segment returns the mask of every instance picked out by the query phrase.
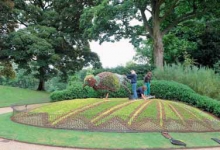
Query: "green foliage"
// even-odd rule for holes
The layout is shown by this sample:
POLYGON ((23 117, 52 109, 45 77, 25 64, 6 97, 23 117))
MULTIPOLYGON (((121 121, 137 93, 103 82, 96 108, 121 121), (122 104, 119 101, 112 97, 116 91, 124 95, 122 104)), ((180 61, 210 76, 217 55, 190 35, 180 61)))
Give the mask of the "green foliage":
POLYGON ((81 82, 74 82, 76 83, 72 83, 72 85, 67 87, 67 89, 60 91, 56 91, 52 93, 50 97, 51 97, 52 101, 59 101, 72 99, 83 98, 91 98, 98 97, 96 91, 95 92, 92 88, 88 87, 83 88, 83 83, 81 82))
POLYGON ((219 74, 220 76, 220 61, 218 61, 218 62, 214 64, 214 68, 215 72, 219 74))
POLYGON ((156 81, 152 81, 151 86, 151 91, 153 95, 156 95, 156 97, 165 99, 174 100, 179 100, 180 96, 184 93, 195 93, 192 89, 187 86, 183 84, 178 83, 173 81, 157 80, 156 81))
MULTIPOLYGON (((61 73, 62 79, 67 79, 68 74, 72 74, 76 71, 81 69, 85 66, 91 65, 95 68, 100 68, 101 66, 98 55, 90 50, 89 43, 85 37, 82 37, 82 31, 79 27, 79 19, 82 12, 83 12, 84 6, 91 5, 92 3, 85 1, 78 2, 74 1, 68 1, 68 0, 52 2, 53 1, 40 1, 32 2, 18 0, 14 1, 15 5, 13 11, 13 18, 18 22, 24 26, 24 28, 20 28, 16 31, 12 32, 3 39, 3 47, 0 52, 0 57, 12 60, 17 63, 19 69, 25 69, 29 75, 31 73, 40 81, 39 84, 38 90, 44 90, 44 82, 61 73), (72 16, 71 19, 68 17, 72 16)), ((1 37, 0 39, 0 45, 1 43, 1 37)))
POLYGON ((115 90, 113 91, 118 91, 120 87, 120 83, 119 79, 115 74, 106 72, 104 72, 103 71, 102 76, 98 76, 100 77, 100 82, 102 82, 102 85, 106 85, 110 88, 112 88, 115 90))
POLYGON ((45 87, 46 91, 51 92, 55 91, 62 90, 66 89, 67 83, 62 81, 60 77, 55 77, 49 80, 45 83, 45 87))
POLYGON ((201 109, 211 113, 217 116, 218 117, 220 117, 220 102, 214 99, 204 96, 200 95, 196 93, 190 88, 187 86, 173 81, 157 80, 156 81, 152 81, 151 93, 157 97, 158 98, 173 100, 180 101, 187 103, 192 106, 194 106, 201 109))
MULTIPOLYGON (((56 91, 52 93, 51 94, 50 98, 51 96, 52 101, 60 101, 73 99, 80 98, 103 98, 105 97, 107 93, 105 90, 101 91, 100 90, 96 91, 92 88, 87 86, 83 88, 83 83, 79 81, 75 81, 75 82, 70 85, 72 86, 68 86, 67 89, 60 91, 56 91)), ((109 97, 112 98, 121 98, 128 97, 128 91, 121 87, 118 91, 114 92, 109 92, 109 97)), ((138 81, 137 84, 138 87, 143 85, 144 84, 143 81, 138 81)), ((131 85, 128 85, 128 87, 131 91, 131 85)))
POLYGON ((215 72, 211 69, 206 68, 202 67, 199 68, 195 66, 189 67, 185 67, 179 64, 175 65, 174 64, 170 66, 169 65, 165 65, 163 70, 159 69, 154 70, 154 72, 153 73, 155 78, 161 80, 172 80, 189 86, 190 87, 199 94, 208 96, 212 98, 220 100, 220 95, 219 91, 220 87, 220 79, 219 75, 215 74, 215 72))
POLYGON ((15 70, 15 78, 9 80, 9 79, 5 77, 1 77, 0 80, 0 85, 10 86, 22 88, 27 88, 29 89, 36 90, 38 84, 38 80, 31 74, 25 74, 25 70, 23 69, 19 69, 21 70, 15 70))
POLYGON ((185 69, 186 70, 195 65, 196 63, 196 59, 195 61, 192 57, 191 59, 190 53, 189 55, 187 52, 184 52, 183 57, 184 57, 183 66, 185 69))
MULTIPOLYGON (((196 49, 196 43, 192 41, 190 41, 184 38, 181 38, 177 36, 173 33, 168 33, 166 36, 165 34, 163 38, 164 48, 164 60, 166 63, 167 64, 175 63, 181 61, 184 53, 187 50, 192 50, 196 49)), ((142 41, 142 42, 139 47, 136 48, 136 54, 134 58, 136 60, 139 62, 147 62, 151 64, 153 64, 154 59, 153 56, 153 41, 150 39, 149 39, 142 41)))
POLYGON ((196 50, 192 50, 188 52, 193 56, 193 57, 196 61, 197 62, 203 66, 207 66, 208 67, 213 68, 213 65, 219 61, 220 57, 220 29, 216 30, 217 29, 205 29, 202 34, 197 37, 199 38, 193 39, 197 41, 198 48, 196 50))
MULTIPOLYGON (((84 28, 84 36, 90 39, 97 40, 101 43, 105 41, 111 42, 114 41, 118 41, 123 38, 129 38, 131 42, 135 47, 139 47, 141 42, 143 41, 143 36, 145 36, 152 41, 151 45, 153 49, 154 61, 156 66, 163 67, 163 53, 159 52, 164 50, 163 44, 162 40, 164 35, 165 35, 179 24, 182 22, 189 20, 193 18, 200 18, 205 15, 210 17, 217 13, 219 4, 218 4, 217 0, 208 1, 204 1, 196 0, 188 2, 189 1, 172 1, 168 0, 164 1, 143 0, 128 0, 124 1, 108 0, 99 1, 95 6, 87 7, 82 15, 80 19, 80 25, 83 30, 84 28), (129 22, 135 21, 140 22, 135 24, 129 22), (162 57, 157 56, 160 54, 162 57)), ((186 46, 187 41, 183 44, 186 46)), ((177 44, 183 45, 181 42, 177 44)), ((179 49, 176 45, 177 49, 175 50, 179 49)), ((167 59, 171 60, 170 58, 167 59)))
POLYGON ((11 63, 9 62, 0 62, 0 77, 4 77, 3 76, 7 78, 11 78, 11 79, 15 78, 15 72, 11 63))

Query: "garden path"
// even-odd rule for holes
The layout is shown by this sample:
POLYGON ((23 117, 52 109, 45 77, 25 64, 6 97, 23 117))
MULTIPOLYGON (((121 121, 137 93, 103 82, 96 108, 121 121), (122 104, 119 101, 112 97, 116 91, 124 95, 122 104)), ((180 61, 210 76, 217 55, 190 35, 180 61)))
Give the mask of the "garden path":
MULTIPOLYGON (((24 143, 11 140, 7 140, 2 138, 0 138, 0 149, 3 150, 84 150, 82 149, 69 148, 55 147, 51 146, 47 146, 32 144, 24 143)), ((4 107, 6 108, 0 108, 0 114, 2 114, 7 113, 12 111, 13 110, 9 107, 4 107)), ((220 148, 218 147, 214 148, 201 148, 193 149, 193 148, 191 149, 187 148, 187 150, 219 150, 220 148)), ((175 149, 178 150, 185 150, 183 149, 175 149)))

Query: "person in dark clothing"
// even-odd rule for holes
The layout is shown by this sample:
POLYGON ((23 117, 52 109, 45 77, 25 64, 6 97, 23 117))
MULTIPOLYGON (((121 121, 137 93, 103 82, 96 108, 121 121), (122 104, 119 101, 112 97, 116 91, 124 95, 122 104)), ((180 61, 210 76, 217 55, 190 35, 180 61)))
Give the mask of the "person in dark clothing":
POLYGON ((132 93, 133 93, 132 99, 137 99, 137 97, 138 99, 136 90, 137 84, 137 75, 134 70, 131 70, 131 74, 127 75, 127 78, 131 80, 132 89, 132 93))
POLYGON ((144 95, 144 91, 146 91, 146 86, 142 86, 137 89, 137 94, 138 98, 140 98, 141 100, 141 98, 145 100, 148 98, 144 95))
POLYGON ((150 96, 150 83, 152 76, 152 72, 148 72, 144 78, 144 83, 147 89, 145 90, 144 95, 146 96, 150 96))

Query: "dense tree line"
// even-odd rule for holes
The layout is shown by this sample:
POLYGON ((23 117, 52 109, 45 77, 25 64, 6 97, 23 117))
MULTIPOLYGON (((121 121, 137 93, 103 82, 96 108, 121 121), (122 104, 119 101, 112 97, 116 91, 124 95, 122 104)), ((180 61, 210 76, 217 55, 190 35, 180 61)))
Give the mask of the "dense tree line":
MULTIPOLYGON (((146 63, 150 66, 163 67, 164 62, 169 64, 191 58, 198 65, 213 67, 219 66, 220 50, 219 52, 220 42, 220 34, 219 21, 220 13, 219 9, 220 3, 216 0, 129 0, 76 0, 74 1, 66 0, 0 0, 0 75, 9 78, 15 77, 15 73, 22 69, 24 75, 29 75, 38 80, 37 90, 44 90, 45 86, 45 82, 56 76, 65 83, 70 75, 72 75, 86 66, 93 66, 93 68, 101 68, 101 64, 98 55, 90 50, 89 40, 99 40, 101 43, 106 41, 111 42, 118 41, 123 38, 128 38, 133 45, 137 52, 135 59, 146 63), (17 68, 13 68, 13 64, 16 64, 17 68)), ((99 71, 109 71, 116 72, 120 69, 102 69, 99 71)), ((117 73, 124 74, 129 70, 122 69, 117 73)), ((141 69, 145 72, 150 69, 146 65, 141 69)), ((99 73, 96 69, 95 73, 99 73)))
POLYGON ((16 0, 12 1, 1 1, 1 7, 9 3, 14 7, 0 15, 2 19, 5 15, 10 17, 4 19, 2 27, 8 27, 3 31, 5 34, 2 45, 4 46, 0 50, 0 56, 2 60, 8 60, 12 61, 18 65, 18 69, 25 69, 25 73, 28 74, 32 73, 35 78, 39 80, 38 90, 44 90, 45 81, 59 74, 64 80, 68 78, 68 74, 72 74, 83 67, 88 65, 92 65, 97 68, 102 66, 96 53, 91 52, 88 41, 85 37, 82 36, 83 31, 79 27, 79 20, 84 8, 94 4, 86 0, 78 2, 79 1, 57 0, 16 0), (15 31, 15 27, 11 27, 10 15, 12 19, 19 28, 15 31))

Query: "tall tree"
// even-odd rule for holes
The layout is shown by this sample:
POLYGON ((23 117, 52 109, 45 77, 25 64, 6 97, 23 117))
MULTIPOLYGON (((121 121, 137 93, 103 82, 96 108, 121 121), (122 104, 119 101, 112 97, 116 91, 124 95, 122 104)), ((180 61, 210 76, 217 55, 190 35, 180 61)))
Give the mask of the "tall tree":
MULTIPOLYGON (((10 32, 13 32, 16 26, 17 25, 15 20, 13 18, 12 11, 14 7, 14 5, 13 1, 9 0, 1 0, 0 3, 0 53, 1 55, 2 50, 5 48, 4 45, 5 40, 4 40, 10 32)), ((14 71, 11 63, 9 59, 8 60, 6 56, 0 55, 0 78, 2 76, 4 76, 8 78, 12 78, 15 76, 15 72, 14 71)))
POLYGON ((78 21, 83 10, 87 3, 76 1, 71 1, 63 0, 65 1, 51 0, 14 0, 15 5, 14 14, 15 18, 23 28, 10 34, 7 39, 6 46, 2 53, 19 65, 17 67, 26 69, 26 73, 33 73, 36 78, 39 79, 39 83, 38 90, 44 90, 44 85, 47 80, 61 72, 63 79, 67 79, 68 74, 71 74, 85 66, 91 64, 97 67, 101 66, 98 55, 95 53, 91 52, 87 39, 82 37, 82 30, 79 29, 78 21), (60 7, 62 2, 66 4, 65 7, 60 7), (74 20, 68 17, 77 18, 74 20), (80 3, 83 7, 78 7, 80 3))
POLYGON ((86 29, 85 36, 92 38, 90 39, 100 40, 100 42, 106 41, 110 41, 119 40, 123 37, 126 38, 130 38, 135 47, 139 45, 137 43, 141 41, 143 36, 153 39, 153 44, 154 64, 158 67, 163 67, 164 47, 163 41, 163 37, 173 28, 180 23, 193 18, 198 17, 206 13, 211 14, 214 7, 217 7, 218 0, 209 0, 211 1, 203 0, 102 0, 97 6, 88 8, 85 12, 81 20, 81 27, 86 29), (137 24, 133 25, 132 23, 135 19, 143 23, 141 25, 137 24))

